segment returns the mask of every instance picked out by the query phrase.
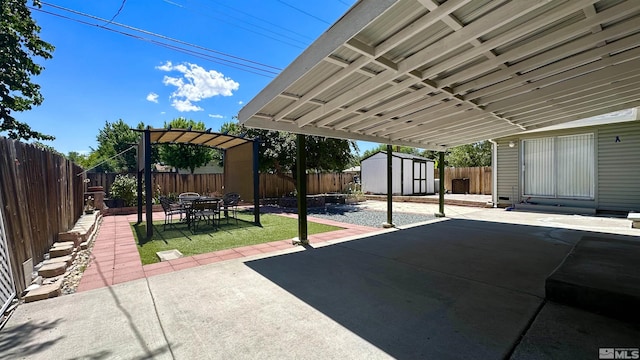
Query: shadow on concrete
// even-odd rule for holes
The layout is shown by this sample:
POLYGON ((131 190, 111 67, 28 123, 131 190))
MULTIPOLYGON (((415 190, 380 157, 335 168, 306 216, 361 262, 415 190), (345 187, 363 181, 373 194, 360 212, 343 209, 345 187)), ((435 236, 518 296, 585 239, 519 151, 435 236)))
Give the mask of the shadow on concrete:
MULTIPOLYGON (((148 342, 136 324, 130 312, 124 307, 122 302, 114 290, 112 285, 108 285, 107 288, 118 310, 125 316, 128 325, 134 334, 136 340, 145 355, 134 358, 137 359, 154 359, 155 357, 164 353, 172 351, 172 347, 163 331, 163 335, 166 345, 153 349, 149 348, 148 342)), ((109 283, 99 263, 96 261, 97 271, 105 283, 109 283)), ((155 302, 154 304, 154 309, 156 312, 156 317, 159 323, 162 323, 157 313, 157 309, 155 309, 155 302)), ((148 287, 148 282, 147 284, 147 289, 149 290, 150 296, 152 296, 151 291, 148 287)))
POLYGON ((61 323, 62 319, 58 319, 51 321, 39 321, 41 322, 30 321, 15 327, 6 328, 0 331, 0 353, 5 355, 9 358, 24 358, 47 350, 56 343, 62 340, 62 336, 54 339, 42 342, 38 340, 39 335, 55 328, 61 323))
MULTIPOLYGON (((545 279, 561 262, 580 238, 593 232, 546 227, 507 224, 471 220, 453 219, 300 252, 251 261, 246 265, 367 341, 396 358, 502 358, 509 355, 543 304, 545 279)), ((598 234, 602 237, 625 238, 621 235, 598 234)))

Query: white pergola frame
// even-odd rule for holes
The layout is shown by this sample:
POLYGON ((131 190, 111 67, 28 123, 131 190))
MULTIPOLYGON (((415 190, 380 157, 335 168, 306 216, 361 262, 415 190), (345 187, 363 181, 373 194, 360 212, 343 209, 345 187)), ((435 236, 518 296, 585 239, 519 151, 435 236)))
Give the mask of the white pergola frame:
POLYGON ((271 83, 239 112, 239 121, 247 126, 305 134, 361 140, 439 150, 462 144, 509 135, 640 105, 640 2, 633 0, 447 0, 361 0, 307 49, 271 83))
MULTIPOLYGON (((360 0, 241 110, 238 116, 240 123, 252 127, 302 134, 386 143, 389 154, 393 144, 440 151, 440 161, 444 162, 444 151, 453 146, 502 137, 620 110, 640 106, 640 0, 360 0)), ((298 190, 300 238, 306 240, 306 191, 298 190)), ((388 168, 387 225, 392 227, 391 162, 389 155, 388 168)), ((440 183, 440 216, 444 216, 443 182, 440 183)), ((304 165, 304 151, 298 148, 298 160, 304 165)))

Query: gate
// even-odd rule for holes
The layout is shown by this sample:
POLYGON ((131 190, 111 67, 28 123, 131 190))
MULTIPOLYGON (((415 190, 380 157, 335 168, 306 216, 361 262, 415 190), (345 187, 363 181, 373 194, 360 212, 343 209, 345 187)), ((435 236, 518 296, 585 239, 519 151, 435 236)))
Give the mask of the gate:
POLYGON ((0 198, 0 307, 0 314, 4 313, 4 312, 16 295, 16 293, 10 263, 10 259, 7 235, 4 227, 3 208, 2 200, 0 198))

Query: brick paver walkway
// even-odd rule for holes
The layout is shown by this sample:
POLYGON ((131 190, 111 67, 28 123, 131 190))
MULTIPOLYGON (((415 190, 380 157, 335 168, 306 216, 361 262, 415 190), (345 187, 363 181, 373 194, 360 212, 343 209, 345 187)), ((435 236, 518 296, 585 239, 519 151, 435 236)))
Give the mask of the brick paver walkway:
MULTIPOLYGON (((137 221, 137 214, 132 215, 112 216, 104 217, 96 238, 91 255, 91 260, 79 284, 77 291, 84 291, 103 287, 147 277, 216 262, 277 251, 294 247, 291 239, 242 247, 185 257, 178 259, 142 266, 130 223, 137 221)), ((320 218, 308 217, 308 221, 337 226, 345 229, 322 233, 309 236, 309 243, 314 244, 381 231, 381 229, 338 222, 320 218)), ((157 212, 153 214, 154 220, 164 220, 163 212, 157 212)), ((294 218, 298 218, 295 214, 282 213, 278 215, 294 218)))

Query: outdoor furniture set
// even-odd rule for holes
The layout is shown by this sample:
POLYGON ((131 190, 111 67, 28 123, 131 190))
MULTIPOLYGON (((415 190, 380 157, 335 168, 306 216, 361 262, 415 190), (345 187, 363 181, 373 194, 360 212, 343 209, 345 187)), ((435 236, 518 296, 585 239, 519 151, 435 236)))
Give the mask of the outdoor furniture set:
POLYGON ((207 196, 201 196, 199 193, 190 192, 180 194, 177 202, 171 201, 167 196, 161 196, 160 200, 165 216, 163 230, 166 230, 167 225, 174 226, 173 217, 179 215, 179 221, 187 224, 187 228, 195 233, 201 221, 211 224, 218 229, 223 215, 229 223, 229 218, 233 217, 238 224, 237 213, 237 209, 240 199, 240 195, 234 192, 225 194, 223 197, 207 196))

